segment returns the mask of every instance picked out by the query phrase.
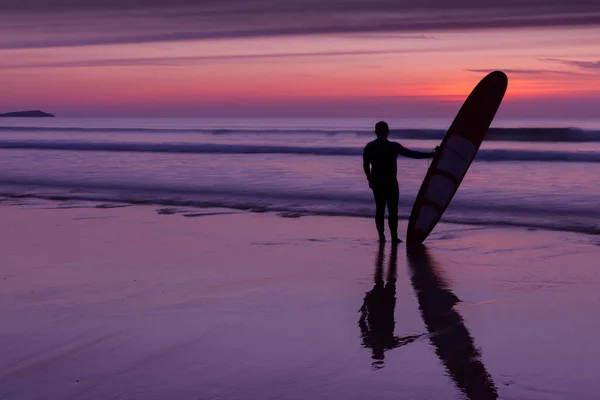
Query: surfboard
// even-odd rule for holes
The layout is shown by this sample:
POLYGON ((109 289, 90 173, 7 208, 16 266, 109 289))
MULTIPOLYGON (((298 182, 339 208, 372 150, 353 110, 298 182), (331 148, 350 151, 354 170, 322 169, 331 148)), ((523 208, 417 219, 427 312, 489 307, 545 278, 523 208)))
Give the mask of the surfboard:
POLYGON ((508 77, 501 71, 495 71, 490 73, 481 80, 466 99, 442 141, 439 150, 433 159, 415 200, 409 219, 407 231, 407 243, 412 244, 422 243, 429 235, 441 218, 458 189, 470 166, 500 105, 506 91, 508 83, 508 77))

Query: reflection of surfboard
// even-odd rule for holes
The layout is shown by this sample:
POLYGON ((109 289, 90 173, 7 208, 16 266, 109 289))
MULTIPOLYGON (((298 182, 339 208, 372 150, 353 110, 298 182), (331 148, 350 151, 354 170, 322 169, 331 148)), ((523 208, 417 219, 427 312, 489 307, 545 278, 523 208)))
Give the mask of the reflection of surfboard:
POLYGON ((454 307, 460 301, 446 282, 436 261, 428 252, 424 245, 414 245, 407 248, 407 259, 411 274, 412 285, 416 293, 421 315, 429 334, 429 339, 437 355, 458 388, 471 400, 498 400, 497 388, 492 377, 483 363, 482 356, 461 315, 454 307))
POLYGON ((435 155, 416 198, 409 220, 407 235, 407 243, 420 243, 424 241, 439 221, 459 187, 480 146, 505 94, 508 82, 506 75, 500 71, 496 71, 489 74, 479 82, 468 97, 455 118, 440 146, 440 151, 435 155))

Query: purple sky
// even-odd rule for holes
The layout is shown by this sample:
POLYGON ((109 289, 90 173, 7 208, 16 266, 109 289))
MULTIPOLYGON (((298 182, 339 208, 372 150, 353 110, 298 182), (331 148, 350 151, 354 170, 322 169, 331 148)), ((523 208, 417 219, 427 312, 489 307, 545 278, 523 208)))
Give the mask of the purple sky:
POLYGON ((600 104, 600 1, 434 0, 429 1, 375 0, 243 1, 221 0, 199 2, 183 0, 157 1, 116 0, 90 1, 0 0, 0 52, 0 85, 3 89, 0 110, 41 108, 61 115, 262 116, 444 116, 454 113, 471 88, 490 70, 502 69, 510 76, 509 92, 500 113, 509 116, 597 117, 600 104))

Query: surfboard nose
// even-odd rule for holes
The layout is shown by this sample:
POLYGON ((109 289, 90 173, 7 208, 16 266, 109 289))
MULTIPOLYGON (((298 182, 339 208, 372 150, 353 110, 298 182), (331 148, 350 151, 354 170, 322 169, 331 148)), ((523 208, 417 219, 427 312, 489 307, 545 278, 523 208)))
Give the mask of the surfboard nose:
POLYGON ((503 71, 497 70, 492 72, 485 78, 487 78, 497 80, 499 84, 503 84, 507 86, 508 84, 508 77, 503 71))

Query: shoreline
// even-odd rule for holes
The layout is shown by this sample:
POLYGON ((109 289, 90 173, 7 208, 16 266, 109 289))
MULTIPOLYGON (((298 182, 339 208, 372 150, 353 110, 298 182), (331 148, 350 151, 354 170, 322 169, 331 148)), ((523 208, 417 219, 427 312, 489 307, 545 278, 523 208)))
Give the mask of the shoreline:
MULTIPOLYGON (((209 201, 204 202, 200 201, 171 199, 167 201, 129 200, 116 199, 112 196, 95 196, 91 198, 82 195, 68 194, 70 195, 50 194, 46 195, 25 193, 19 194, 0 192, 0 205, 13 202, 12 205, 19 206, 18 199, 57 203, 61 202, 74 203, 81 203, 84 209, 88 205, 92 208, 140 207, 156 207, 159 214, 182 214, 186 216, 192 216, 203 213, 196 210, 207 210, 220 209, 229 210, 233 213, 243 212, 250 213, 275 215, 284 218, 325 217, 335 217, 373 219, 373 215, 361 212, 352 213, 340 212, 293 210, 287 207, 266 206, 262 207, 239 205, 219 205, 209 201)), ((438 223, 443 225, 478 226, 484 228, 511 228, 535 231, 561 232, 582 234, 593 236, 600 235, 600 226, 560 225, 549 226, 541 222, 537 223, 531 221, 520 223, 510 220, 483 221, 471 220, 450 219, 446 216, 438 223)), ((399 212, 398 216, 400 221, 408 222, 409 216, 399 212)))

